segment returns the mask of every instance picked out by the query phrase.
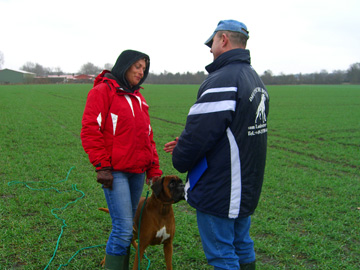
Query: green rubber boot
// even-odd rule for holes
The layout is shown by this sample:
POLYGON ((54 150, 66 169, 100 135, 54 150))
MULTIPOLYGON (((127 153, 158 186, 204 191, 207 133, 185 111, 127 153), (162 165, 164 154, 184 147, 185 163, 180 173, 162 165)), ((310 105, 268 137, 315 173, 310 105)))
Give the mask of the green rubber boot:
POLYGON ((130 250, 130 245, 127 250, 127 255, 125 255, 123 266, 123 270, 129 270, 129 266, 130 250))
MULTIPOLYGON (((106 254, 105 263, 105 270, 128 270, 129 268, 127 263, 127 269, 125 266, 126 262, 125 262, 127 258, 125 258, 129 255, 117 256, 115 256, 106 254)), ((128 261, 127 262, 128 264, 128 261)))
POLYGON ((241 264, 240 265, 240 270, 253 270, 257 269, 255 267, 255 261, 251 263, 241 264))

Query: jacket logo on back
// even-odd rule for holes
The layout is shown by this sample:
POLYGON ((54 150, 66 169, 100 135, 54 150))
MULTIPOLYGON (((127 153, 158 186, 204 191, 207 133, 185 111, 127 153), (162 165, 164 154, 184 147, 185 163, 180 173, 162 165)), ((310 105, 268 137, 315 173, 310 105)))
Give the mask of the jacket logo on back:
POLYGON ((255 115, 255 118, 254 125, 248 127, 248 136, 253 136, 265 133, 267 133, 267 124, 266 105, 266 101, 269 97, 267 91, 262 88, 259 87, 255 88, 250 96, 249 101, 252 102, 257 94, 261 95, 260 101, 257 108, 255 115))

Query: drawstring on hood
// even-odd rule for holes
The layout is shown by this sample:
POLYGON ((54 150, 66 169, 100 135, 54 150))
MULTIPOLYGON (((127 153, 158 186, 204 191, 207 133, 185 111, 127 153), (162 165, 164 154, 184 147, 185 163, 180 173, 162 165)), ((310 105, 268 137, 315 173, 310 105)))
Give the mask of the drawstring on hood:
POLYGON ((132 50, 124 50, 119 56, 114 66, 111 71, 111 73, 116 79, 120 86, 126 91, 133 92, 138 89, 148 76, 150 64, 150 59, 148 55, 144 53, 138 51, 132 50), (136 62, 141 59, 145 59, 146 63, 146 68, 144 72, 144 76, 143 77, 138 84, 132 87, 130 85, 125 76, 127 70, 136 62))

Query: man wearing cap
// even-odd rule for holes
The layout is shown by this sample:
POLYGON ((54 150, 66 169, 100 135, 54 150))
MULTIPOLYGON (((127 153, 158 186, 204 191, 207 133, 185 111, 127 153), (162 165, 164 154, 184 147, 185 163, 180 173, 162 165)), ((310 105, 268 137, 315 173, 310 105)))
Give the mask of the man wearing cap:
POLYGON ((269 108, 269 95, 263 83, 250 64, 250 52, 245 49, 249 34, 246 25, 234 20, 221 20, 211 36, 205 43, 211 50, 215 60, 205 68, 209 73, 208 77, 202 84, 199 89, 196 103, 190 108, 185 128, 178 139, 166 144, 164 150, 172 154, 173 165, 180 173, 189 172, 185 189, 187 202, 196 209, 198 226, 205 254, 209 264, 214 266, 214 269, 255 269, 255 257, 254 244, 249 233, 251 221, 250 217, 254 212, 259 200, 264 176, 267 141, 267 123, 269 108))

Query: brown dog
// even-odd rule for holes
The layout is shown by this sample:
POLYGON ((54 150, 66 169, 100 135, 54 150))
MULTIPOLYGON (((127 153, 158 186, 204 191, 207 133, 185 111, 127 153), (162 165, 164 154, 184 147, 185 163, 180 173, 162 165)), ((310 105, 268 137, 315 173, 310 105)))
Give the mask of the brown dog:
MULTIPOLYGON (((138 253, 140 249, 140 259, 141 261, 146 248, 150 245, 156 245, 163 244, 166 266, 166 270, 172 270, 173 239, 175 234, 175 220, 172 205, 184 199, 184 185, 179 177, 173 175, 169 175, 161 178, 151 186, 153 193, 145 202, 144 196, 140 199, 134 219, 134 228, 132 244, 136 250, 135 259, 133 269, 134 270, 138 269, 139 258, 138 253), (140 217, 141 216, 139 247, 135 241, 138 238, 138 233, 140 217)), ((99 208, 99 210, 108 212, 107 208, 99 208)), ((105 258, 101 264, 103 265, 105 261, 105 258)))

